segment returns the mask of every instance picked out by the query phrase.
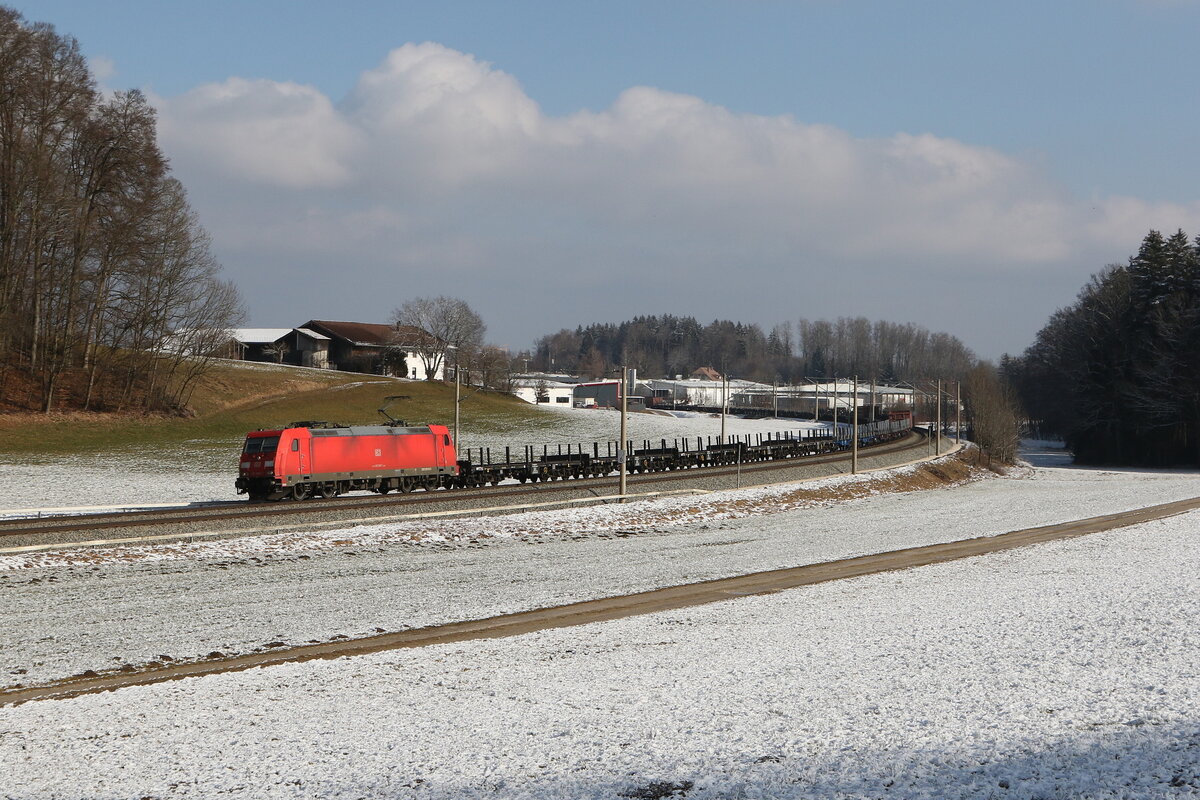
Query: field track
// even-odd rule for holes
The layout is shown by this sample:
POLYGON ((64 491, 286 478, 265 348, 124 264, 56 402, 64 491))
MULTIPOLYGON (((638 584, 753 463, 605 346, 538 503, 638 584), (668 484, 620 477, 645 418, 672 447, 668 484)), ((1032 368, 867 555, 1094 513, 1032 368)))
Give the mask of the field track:
POLYGON ((573 626, 699 605, 738 597, 773 593, 796 587, 962 559, 1149 522, 1200 508, 1200 497, 1132 510, 986 537, 904 549, 839 560, 663 588, 655 590, 487 618, 312 645, 279 648, 272 651, 182 663, 148 665, 104 674, 93 672, 36 687, 11 687, 0 691, 0 706, 37 700, 73 697, 128 687, 316 659, 326 659, 479 639, 508 637, 548 629, 573 626))

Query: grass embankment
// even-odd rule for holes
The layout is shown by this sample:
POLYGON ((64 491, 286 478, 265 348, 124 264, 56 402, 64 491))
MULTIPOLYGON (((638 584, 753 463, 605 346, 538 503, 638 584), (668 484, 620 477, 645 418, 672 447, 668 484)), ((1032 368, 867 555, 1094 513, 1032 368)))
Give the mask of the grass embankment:
MULTIPOLYGON (((192 441, 240 443, 247 430, 278 428, 298 420, 323 420, 344 424, 378 424, 385 420, 377 411, 388 396, 404 395, 410 398, 393 402, 388 413, 412 424, 438 423, 452 425, 454 413, 454 386, 439 383, 402 381, 379 376, 222 362, 208 374, 191 399, 192 417, 143 416, 80 413, 0 415, 0 453, 34 453, 55 454, 99 452, 140 446, 158 447, 192 441)), ((476 430, 510 430, 536 418, 538 410, 512 396, 463 388, 462 422, 476 430)))

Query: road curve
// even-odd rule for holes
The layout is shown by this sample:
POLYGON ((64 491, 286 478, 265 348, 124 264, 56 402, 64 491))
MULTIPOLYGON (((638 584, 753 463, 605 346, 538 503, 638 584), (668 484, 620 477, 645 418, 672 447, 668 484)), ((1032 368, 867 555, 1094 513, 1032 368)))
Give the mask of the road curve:
POLYGON ((0 705, 13 705, 36 700, 66 698, 128 687, 314 659, 325 659, 479 639, 509 637, 542 630, 585 624, 699 605, 748 595, 767 594, 801 586, 945 562, 1149 522, 1200 508, 1200 497, 987 537, 909 548, 827 562, 761 572, 492 617, 364 637, 184 663, 158 664, 101 674, 93 672, 34 687, 16 686, 0 690, 0 705))

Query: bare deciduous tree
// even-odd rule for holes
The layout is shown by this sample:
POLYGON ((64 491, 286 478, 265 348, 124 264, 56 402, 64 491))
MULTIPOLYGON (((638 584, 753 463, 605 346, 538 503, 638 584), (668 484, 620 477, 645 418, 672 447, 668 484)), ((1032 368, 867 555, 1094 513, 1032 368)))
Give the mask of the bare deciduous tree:
POLYGON ((406 302, 393 312, 393 322, 398 325, 411 326, 426 334, 413 343, 423 363, 428 380, 433 380, 439 369, 445 364, 448 349, 456 349, 457 364, 469 365, 476 352, 482 345, 486 327, 481 318, 466 302, 460 299, 440 296, 433 298, 415 298, 406 302))
POLYGON ((183 328, 223 330, 240 316, 240 304, 235 287, 216 278, 219 267, 209 254, 207 240, 158 147, 154 111, 139 91, 119 92, 101 99, 76 40, 43 23, 26 23, 18 12, 0 5, 0 369, 20 370, 41 383, 40 406, 47 411, 56 405, 63 375, 80 375, 84 407, 92 404, 94 390, 104 376, 122 375, 124 402, 144 407, 176 407, 204 364, 163 355, 163 342, 183 328))
POLYGON ((968 372, 964 388, 966 412, 972 439, 987 456, 1004 464, 1011 464, 1016 460, 1020 435, 1020 416, 1014 394, 999 377, 995 368, 989 363, 980 363, 968 372))

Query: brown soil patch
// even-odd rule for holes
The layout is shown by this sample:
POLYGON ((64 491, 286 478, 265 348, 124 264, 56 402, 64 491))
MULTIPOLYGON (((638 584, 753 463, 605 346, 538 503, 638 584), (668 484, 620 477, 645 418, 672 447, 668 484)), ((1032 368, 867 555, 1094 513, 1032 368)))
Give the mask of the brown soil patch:
MULTIPOLYGON (((800 508, 844 502, 882 494, 918 491, 951 487, 982 478, 987 473, 969 463, 970 455, 964 450, 954 455, 894 472, 864 473, 856 480, 821 486, 801 485, 790 491, 759 497, 744 497, 721 502, 710 502, 692 507, 676 514, 686 517, 725 511, 738 515, 769 514, 800 508)), ((656 518, 657 524, 668 523, 675 514, 666 513, 656 518)))

